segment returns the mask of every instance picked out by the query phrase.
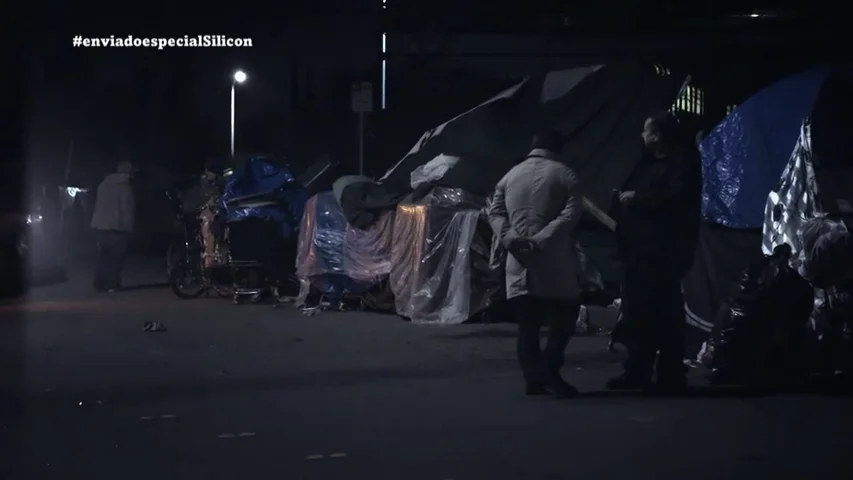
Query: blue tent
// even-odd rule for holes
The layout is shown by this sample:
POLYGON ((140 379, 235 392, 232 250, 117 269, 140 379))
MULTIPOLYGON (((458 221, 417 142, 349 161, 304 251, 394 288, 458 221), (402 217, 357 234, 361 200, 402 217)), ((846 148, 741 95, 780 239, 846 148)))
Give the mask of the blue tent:
POLYGON ((227 221, 237 221, 247 218, 266 218, 281 224, 284 238, 291 238, 299 228, 307 199, 307 192, 296 180, 288 166, 278 164, 268 157, 257 156, 250 159, 234 170, 227 182, 220 201, 225 207, 227 221))
POLYGON ((752 96, 712 130, 700 145, 703 167, 704 184, 702 205, 704 218, 710 222, 732 228, 749 229, 762 227, 764 218, 764 206, 769 193, 779 180, 796 142, 803 119, 811 114, 821 88, 829 74, 829 69, 817 69, 786 78, 752 96))

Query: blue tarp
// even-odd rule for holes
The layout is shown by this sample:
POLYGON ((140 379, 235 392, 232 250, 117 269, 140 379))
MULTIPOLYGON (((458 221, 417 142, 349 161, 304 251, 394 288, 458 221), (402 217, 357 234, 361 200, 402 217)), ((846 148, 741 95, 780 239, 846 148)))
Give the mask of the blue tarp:
POLYGON ((290 238, 299 228, 307 199, 307 192, 297 181, 288 166, 278 165, 268 157, 253 157, 236 169, 228 179, 220 202, 224 207, 227 222, 237 221, 247 218, 259 218, 272 220, 281 224, 284 238, 290 238), (275 205, 252 206, 252 203, 275 201, 275 205))
POLYGON ((301 233, 299 251, 297 258, 297 275, 304 279, 308 279, 319 291, 336 299, 348 292, 360 293, 372 285, 360 284, 345 274, 345 243, 347 228, 347 220, 333 192, 320 192, 309 204, 305 219, 306 230, 301 233))
POLYGON ((786 78, 752 96, 714 128, 700 145, 703 167, 704 184, 703 193, 703 217, 711 222, 733 228, 749 229, 763 227, 765 201, 770 191, 778 182, 796 143, 802 122, 812 112, 820 89, 829 74, 829 69, 818 69, 786 78))

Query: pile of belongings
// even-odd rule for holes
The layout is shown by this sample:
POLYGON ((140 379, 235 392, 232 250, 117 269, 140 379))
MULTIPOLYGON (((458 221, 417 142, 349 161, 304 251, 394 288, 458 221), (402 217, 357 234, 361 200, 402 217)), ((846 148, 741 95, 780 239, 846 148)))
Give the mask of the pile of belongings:
POLYGON ((800 231, 801 251, 795 257, 789 244, 778 245, 771 255, 745 269, 732 295, 719 312, 714 332, 699 354, 699 361, 712 370, 711 381, 716 384, 784 383, 803 380, 813 374, 849 375, 851 366, 853 307, 853 272, 851 260, 851 236, 842 222, 822 217, 808 220, 800 231))
POLYGON ((811 351, 811 369, 817 373, 848 377, 853 373, 853 244, 851 235, 843 222, 826 218, 817 218, 807 222, 801 230, 802 248, 800 255, 800 273, 815 287, 815 305, 810 324, 810 331, 813 341, 811 351))
POLYGON ((753 384, 790 375, 799 370, 804 349, 804 334, 814 303, 814 293, 812 287, 790 264, 792 249, 788 244, 784 244, 775 248, 772 254, 750 266, 744 271, 731 296, 719 311, 711 337, 703 347, 699 355, 700 362, 712 370, 711 379, 712 384, 753 384))

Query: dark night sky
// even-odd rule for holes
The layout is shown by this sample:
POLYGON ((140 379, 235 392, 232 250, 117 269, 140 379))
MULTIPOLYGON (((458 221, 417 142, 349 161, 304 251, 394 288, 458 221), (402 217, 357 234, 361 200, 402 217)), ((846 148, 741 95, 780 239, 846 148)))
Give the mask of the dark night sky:
MULTIPOLYGON (((228 154, 230 74, 239 67, 251 76, 237 91, 237 149, 241 152, 264 150, 287 154, 295 164, 305 164, 323 152, 350 163, 356 154, 356 118, 349 110, 349 84, 366 79, 379 83, 379 22, 366 13, 379 2, 293 3, 275 13, 246 2, 231 5, 229 11, 208 7, 191 16, 187 6, 167 5, 159 9, 147 3, 148 11, 112 17, 107 10, 73 23, 69 18, 84 18, 84 12, 64 2, 53 2, 41 22, 55 33, 39 38, 37 52, 25 66, 31 77, 27 143, 30 184, 53 183, 61 179, 71 143, 75 182, 92 182, 120 158, 132 158, 142 164, 176 170, 196 169, 207 156, 228 154), (255 48, 148 51, 141 49, 72 49, 71 36, 133 35, 139 36, 171 36, 211 33, 253 38, 255 48)), ((544 70, 638 55, 687 43, 682 40, 661 40, 647 34, 642 42, 612 34, 601 48, 603 34, 581 39, 563 34, 548 40, 540 35, 484 35, 476 30, 496 30, 494 8, 482 10, 477 24, 469 20, 448 23, 475 33, 447 36, 436 25, 429 34, 389 35, 389 107, 406 102, 401 97, 417 97, 423 104, 410 110, 422 110, 420 119, 394 121, 411 124, 411 132, 382 142, 408 144, 437 118, 467 108, 492 95, 500 83, 544 70), (456 77, 434 73, 450 69, 468 71, 467 81, 481 77, 481 86, 462 87, 456 77), (544 51, 570 54, 545 58, 534 54, 544 51), (424 79, 393 83, 406 76, 424 79), (476 51, 483 55, 457 55, 476 51)), ((755 62, 748 57, 737 60, 718 58, 714 61, 729 65, 729 72, 713 74, 717 80, 755 62)), ((375 154, 377 165, 385 164, 406 151, 396 146, 375 154)), ((434 1, 430 14, 402 16, 408 19, 449 18, 434 1)), ((368 128, 374 137, 381 136, 383 115, 375 114, 368 128)), ((471 1, 457 3, 457 10, 477 13, 471 1)), ((695 67, 717 71, 700 58, 691 59, 695 67)), ((602 24, 618 31, 620 18, 614 18, 602 24)), ((590 32, 592 21, 577 28, 590 32)), ((559 14, 544 17, 556 21, 559 14)))

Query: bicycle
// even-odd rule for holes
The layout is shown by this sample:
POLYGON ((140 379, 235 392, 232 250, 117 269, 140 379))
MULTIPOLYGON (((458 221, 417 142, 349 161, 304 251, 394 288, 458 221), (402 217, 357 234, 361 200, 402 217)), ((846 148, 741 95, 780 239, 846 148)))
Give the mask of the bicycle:
MULTIPOLYGON (((197 298, 203 295, 208 296, 212 290, 220 297, 233 296, 233 287, 223 285, 213 279, 213 275, 218 270, 215 266, 210 268, 206 266, 205 257, 204 239, 200 228, 193 228, 189 224, 192 219, 197 220, 198 215, 183 215, 182 221, 185 234, 185 241, 182 255, 176 259, 176 263, 170 264, 169 281, 170 288, 175 295, 182 299, 190 299, 197 298)), ((222 261, 216 261, 218 266, 222 261)))

